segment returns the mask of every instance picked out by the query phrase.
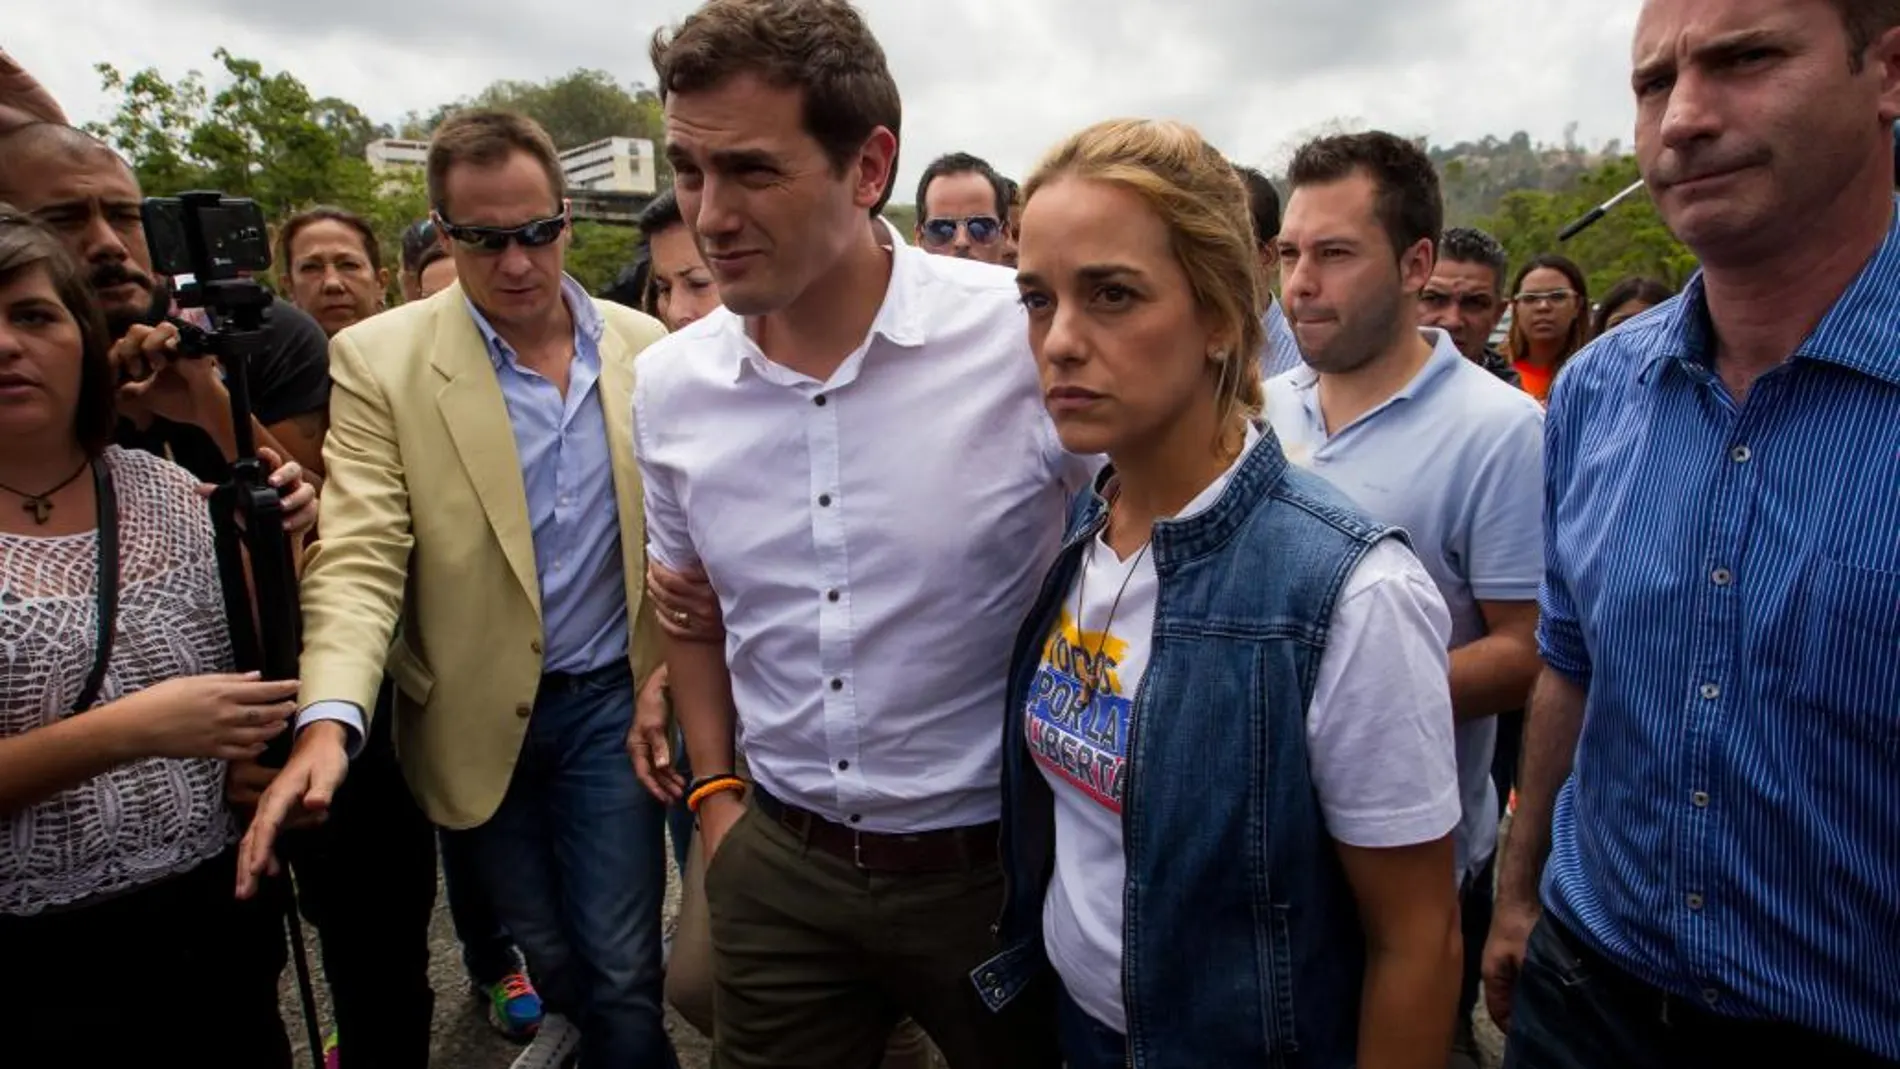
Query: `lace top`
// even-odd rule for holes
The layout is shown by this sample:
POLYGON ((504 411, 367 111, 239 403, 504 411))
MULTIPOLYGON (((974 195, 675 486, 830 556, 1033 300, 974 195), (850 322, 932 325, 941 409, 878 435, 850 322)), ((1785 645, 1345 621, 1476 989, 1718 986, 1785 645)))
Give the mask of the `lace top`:
MULTIPOLYGON (((236 837, 235 823, 223 801, 224 765, 221 761, 152 759, 130 762, 20 812, 0 816, 0 914, 25 915, 121 893, 194 867, 224 850, 236 837)), ((209 515, 189 473, 154 455, 113 447, 105 455, 118 501, 121 585, 116 637, 98 702, 102 704, 172 678, 232 670, 232 650, 223 608, 209 515)), ((72 715, 94 660, 97 622, 97 533, 41 538, 0 532, 0 737, 18 735, 72 715)))

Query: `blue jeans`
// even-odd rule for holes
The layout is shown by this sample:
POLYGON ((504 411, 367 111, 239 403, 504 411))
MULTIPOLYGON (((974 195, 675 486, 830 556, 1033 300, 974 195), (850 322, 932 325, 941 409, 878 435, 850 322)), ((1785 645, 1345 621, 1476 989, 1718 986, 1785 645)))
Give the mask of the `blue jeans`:
POLYGON ((581 1064, 587 1069, 673 1069, 678 1062, 663 1027, 660 923, 665 884, 662 806, 639 785, 623 746, 635 703, 631 675, 624 662, 589 674, 545 678, 529 722, 527 736, 503 803, 489 822, 464 832, 471 859, 503 923, 523 953, 547 1010, 567 1016, 581 1031, 581 1064))
POLYGON ((1076 1004, 1065 989, 1058 994, 1057 1022, 1059 1043, 1066 1069, 1124 1069, 1128 1064, 1126 1037, 1099 1021, 1076 1004))

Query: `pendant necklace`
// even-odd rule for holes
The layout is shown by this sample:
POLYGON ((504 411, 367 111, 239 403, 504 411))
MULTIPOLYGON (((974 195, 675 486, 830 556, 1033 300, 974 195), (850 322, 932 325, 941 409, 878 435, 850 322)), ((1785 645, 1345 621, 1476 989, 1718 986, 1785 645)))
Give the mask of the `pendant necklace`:
MULTIPOLYGON (((1137 552, 1110 606, 1095 653, 1085 661, 1083 687, 1078 708, 1087 709, 1099 691, 1105 675, 1104 658, 1106 646, 1111 636, 1112 624, 1124 594, 1152 540, 1143 543, 1137 552)), ((1077 612, 1077 638, 1081 639, 1083 629, 1082 616, 1085 604, 1086 581, 1094 547, 1090 546, 1090 553, 1084 557, 1082 571, 1078 583, 1077 612)), ((1087 651, 1085 643, 1082 650, 1087 658, 1087 651)))
POLYGON ((41 493, 34 494, 0 483, 0 489, 22 498, 22 510, 30 514, 38 525, 46 524, 53 509, 52 497, 72 483, 90 467, 90 459, 80 465, 74 472, 52 488, 41 493))

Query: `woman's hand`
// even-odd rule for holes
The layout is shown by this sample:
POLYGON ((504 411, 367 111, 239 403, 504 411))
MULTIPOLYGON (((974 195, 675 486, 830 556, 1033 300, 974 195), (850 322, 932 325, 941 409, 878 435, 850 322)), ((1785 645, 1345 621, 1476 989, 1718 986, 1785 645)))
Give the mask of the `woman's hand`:
POLYGON ((262 681, 256 673, 203 675, 171 679, 123 698, 98 712, 110 710, 126 730, 132 756, 189 759, 247 760, 261 754, 269 741, 284 731, 296 711, 297 680, 262 681))

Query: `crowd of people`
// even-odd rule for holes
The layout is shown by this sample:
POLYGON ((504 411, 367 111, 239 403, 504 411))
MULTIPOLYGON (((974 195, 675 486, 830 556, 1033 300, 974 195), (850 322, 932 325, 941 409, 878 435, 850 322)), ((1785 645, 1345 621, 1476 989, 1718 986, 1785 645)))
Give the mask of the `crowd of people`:
POLYGON ((1506 1067, 1900 1066, 1900 283, 1894 128, 1900 117, 1900 6, 1869 0, 1645 0, 1632 43, 1638 163, 1661 216, 1701 263, 1682 293, 1633 277, 1592 301, 1584 270, 1554 250, 1513 266, 1495 237, 1446 224, 1437 174, 1417 144, 1380 131, 1312 139, 1276 185, 1175 121, 1109 119, 1061 139, 1019 184, 967 152, 925 166, 909 235, 884 219, 900 156, 901 97, 877 40, 847 0, 710 0, 652 40, 673 185, 642 212, 639 258, 597 296, 562 270, 571 224, 558 152, 531 119, 479 108, 448 116, 427 150, 429 213, 387 251, 366 219, 319 205, 278 222, 265 350, 249 366, 254 435, 300 550, 300 679, 238 673, 206 495, 238 456, 230 395, 217 365, 188 344, 203 320, 152 267, 134 174, 9 60, 0 65, 0 502, 0 699, 0 948, 44 992, 5 1063, 104 1067, 175 1042, 194 1065, 264 1069, 292 1064, 277 997, 291 909, 315 926, 336 1022, 321 1057, 341 1069, 430 1064, 429 928, 439 868, 472 992, 529 1069, 675 1067, 664 1007, 707 1035, 723 1069, 1283 1066, 1450 1069, 1477 1065, 1476 1013, 1506 1030, 1506 1067), (684 886, 675 929, 661 924, 669 864, 684 886))

